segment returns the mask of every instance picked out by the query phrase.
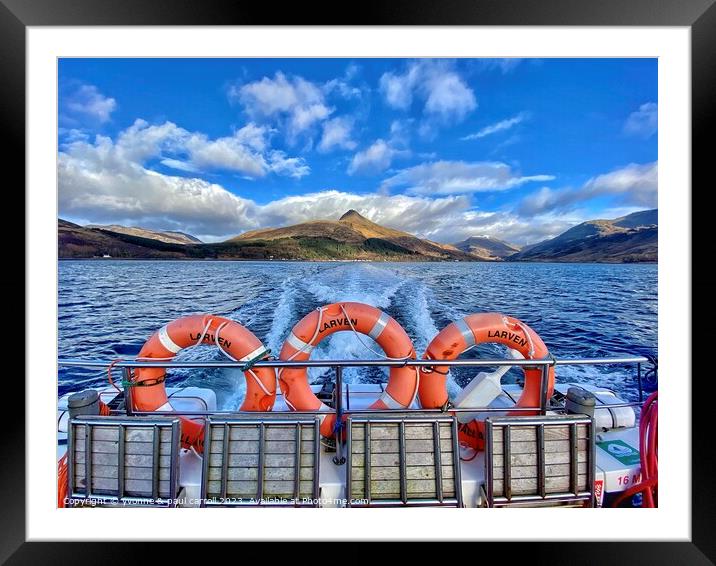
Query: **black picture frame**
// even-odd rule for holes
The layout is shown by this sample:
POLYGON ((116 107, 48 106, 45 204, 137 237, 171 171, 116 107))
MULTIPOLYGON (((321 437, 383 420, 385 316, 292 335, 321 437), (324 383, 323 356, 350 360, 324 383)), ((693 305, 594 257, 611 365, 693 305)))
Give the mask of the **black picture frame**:
MULTIPOLYGON (((716 82, 716 0, 459 0, 436 2, 430 0, 364 1, 351 10, 347 4, 322 2, 282 4, 280 10, 268 4, 223 0, 184 0, 162 1, 132 0, 0 0, 0 115, 6 142, 4 151, 5 173, 13 173, 16 186, 24 185, 25 111, 25 34, 27 26, 108 25, 440 25, 686 26, 691 28, 692 78, 692 181, 706 183, 707 168, 712 161, 706 135, 713 136, 716 108, 713 86, 716 82)), ((692 501, 691 542, 627 543, 608 542, 511 544, 502 551, 511 560, 547 561, 551 563, 674 564, 712 564, 716 559, 716 492, 713 475, 715 464, 714 451, 706 435, 710 428, 706 420, 713 411, 706 398, 696 398, 692 402, 692 491, 684 493, 692 501)), ((80 563, 125 563, 140 555, 146 560, 165 552, 156 545, 144 544, 140 553, 122 543, 51 543, 25 542, 25 492, 32 487, 25 485, 25 391, 21 380, 14 380, 13 418, 4 422, 4 431, 0 438, 0 562, 9 564, 80 563)), ((708 388, 707 371, 699 374, 694 365, 691 391, 708 388)), ((692 209, 692 226, 707 225, 707 207, 692 209)), ((693 280, 691 293, 705 295, 708 278, 693 280)), ((665 377, 688 380, 692 369, 685 366, 683 375, 665 377)), ((484 561, 488 554, 473 557, 484 561)))

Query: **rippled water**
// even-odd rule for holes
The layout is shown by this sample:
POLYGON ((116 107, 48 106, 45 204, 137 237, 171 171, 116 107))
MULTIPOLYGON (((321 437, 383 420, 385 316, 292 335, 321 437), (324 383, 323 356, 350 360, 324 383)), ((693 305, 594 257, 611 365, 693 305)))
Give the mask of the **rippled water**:
MULTIPOLYGON (((276 355, 292 326, 313 308, 338 301, 360 301, 379 307, 395 318, 413 339, 418 354, 447 323, 471 313, 497 311, 517 317, 536 330, 556 357, 591 357, 630 354, 657 354, 657 265, 469 263, 332 263, 175 261, 102 261, 59 261, 59 357, 112 359, 136 355, 147 338, 166 322, 185 315, 208 312, 237 320, 253 331, 276 355)), ((245 385, 239 370, 201 370, 179 369, 171 371, 168 383, 174 386, 207 386, 216 390, 221 408, 235 408, 241 401, 245 385)), ((629 399, 636 399, 634 371, 623 367, 589 367, 558 367, 557 380, 595 383, 616 389, 629 399)), ((313 358, 374 358, 350 332, 341 332, 324 341, 314 352, 313 358)), ((59 394, 106 382, 106 371, 61 368, 59 376, 59 394)), ((355 369, 345 371, 346 382, 385 381, 388 375, 381 368, 355 369)), ((223 359, 214 348, 202 346, 179 353, 179 359, 223 359)), ((476 369, 455 370, 449 381, 452 395, 472 378, 476 369)), ((500 346, 484 345, 469 352, 466 356, 492 357, 505 355, 500 346)), ((316 368, 308 372, 314 382, 329 378, 327 370, 316 368)), ((519 370, 512 370, 503 380, 519 377, 519 370)))

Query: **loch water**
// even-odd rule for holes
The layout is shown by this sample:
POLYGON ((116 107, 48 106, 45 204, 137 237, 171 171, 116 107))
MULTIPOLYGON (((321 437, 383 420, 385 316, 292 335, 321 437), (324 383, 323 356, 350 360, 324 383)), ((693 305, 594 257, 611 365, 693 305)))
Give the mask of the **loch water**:
MULTIPOLYGON (((534 328, 556 358, 623 356, 629 354, 657 354, 657 265, 649 264, 464 263, 312 262, 61 260, 58 265, 58 357, 112 360, 136 356, 146 339, 166 322, 189 314, 212 313, 236 320, 252 330, 276 356, 293 325, 310 311, 322 305, 342 301, 356 301, 375 305, 396 319, 412 339, 420 356, 429 342, 446 324, 472 313, 495 311, 514 316, 534 328)), ((245 389, 243 374, 235 369, 175 369, 168 372, 168 386, 201 386, 215 389, 221 409, 234 409, 240 405, 245 389)), ((631 401, 638 397, 634 367, 558 366, 556 379, 561 382, 591 383, 610 387, 631 401)), ((338 359, 375 358, 374 354, 350 332, 339 332, 320 344, 311 357, 338 359)), ((107 383, 106 369, 59 368, 58 395, 107 383)), ((355 383, 387 381, 387 371, 380 368, 352 368, 344 372, 344 380, 355 383)), ((216 348, 201 345, 179 353, 178 360, 223 360, 216 348)), ((448 383, 452 395, 471 380, 478 370, 463 368, 452 371, 448 383)), ((484 345, 467 352, 465 357, 505 357, 502 346, 484 345)), ((329 369, 312 368, 308 375, 314 384, 332 378, 329 369)), ((513 368, 502 381, 520 380, 521 371, 513 368)))

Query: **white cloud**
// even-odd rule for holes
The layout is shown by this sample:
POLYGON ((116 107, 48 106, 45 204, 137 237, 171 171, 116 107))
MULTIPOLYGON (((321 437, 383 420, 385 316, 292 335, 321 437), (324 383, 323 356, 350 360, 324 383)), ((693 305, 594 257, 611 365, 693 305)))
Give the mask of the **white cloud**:
POLYGON ((87 118, 100 123, 108 122, 111 118, 111 114, 117 109, 117 103, 115 99, 104 95, 93 85, 82 85, 64 100, 63 111, 77 117, 87 118))
POLYGON ((438 116, 445 122, 454 121, 458 122, 464 119, 467 114, 477 107, 477 103, 473 92, 455 72, 441 72, 439 73, 430 73, 427 79, 426 86, 428 94, 424 110, 429 114, 438 116))
POLYGON ((411 194, 430 195, 441 195, 506 190, 528 182, 543 181, 549 181, 555 178, 550 175, 542 175, 522 176, 516 173, 506 163, 492 162, 437 161, 423 164, 402 170, 395 175, 385 180, 383 184, 384 188, 403 187, 411 194))
POLYGON ((380 79, 380 89, 388 105, 395 109, 407 110, 412 104, 415 97, 423 101, 423 114, 428 121, 444 124, 459 122, 477 107, 477 101, 473 91, 449 62, 441 61, 422 60, 410 63, 404 73, 385 72, 380 79))
POLYGON ((327 152, 337 148, 340 149, 353 150, 358 145, 352 138, 353 120, 346 117, 339 117, 326 121, 323 125, 323 132, 321 140, 318 146, 318 150, 322 152, 327 152))
POLYGON ((349 175, 360 174, 372 174, 382 172, 389 168, 392 162, 395 157, 408 154, 407 150, 397 149, 383 139, 378 139, 366 149, 355 154, 350 163, 348 169, 349 175))
POLYGON ((473 210, 469 195, 456 195, 439 197, 377 194, 353 194, 336 190, 328 190, 297 196, 285 197, 263 205, 235 195, 219 185, 197 178, 188 178, 161 174, 136 163, 118 158, 109 139, 103 138, 95 145, 77 144, 67 153, 61 152, 58 159, 59 209, 61 217, 102 224, 115 223, 144 226, 148 228, 180 230, 200 236, 204 241, 220 241, 251 229, 292 224, 317 219, 336 219, 351 208, 380 224, 441 242, 455 242, 475 234, 487 234, 517 243, 531 242, 555 235, 572 225, 564 217, 524 219, 507 212, 488 212, 473 210))
POLYGON ((487 126, 475 133, 462 137, 461 140, 465 141, 477 139, 502 131, 508 130, 527 119, 529 115, 525 111, 512 117, 487 126))
POLYGON ((169 158, 160 159, 160 163, 165 166, 174 169, 193 173, 197 173, 200 171, 190 163, 181 160, 169 158))
POLYGON ((657 103, 650 102, 640 105, 638 110, 630 114, 624 125, 624 132, 627 134, 645 138, 649 138, 657 132, 658 128, 658 107, 657 103))
POLYGON ((322 87, 301 77, 289 77, 278 71, 273 78, 265 77, 257 81, 237 86, 232 86, 229 90, 229 98, 239 102, 253 120, 274 119, 285 121, 287 139, 294 143, 297 137, 328 117, 335 110, 327 105, 322 87))
POLYGON ((382 75, 379 82, 380 89, 385 99, 387 104, 393 108, 404 110, 408 109, 412 103, 413 97, 413 90, 418 84, 421 66, 417 63, 409 66, 408 70, 403 74, 395 74, 391 72, 387 72, 382 75))
POLYGON ((65 148, 72 156, 87 155, 89 162, 102 158, 103 167, 112 167, 130 163, 143 164, 156 157, 164 166, 187 172, 209 171, 214 170, 235 171, 252 178, 263 177, 271 173, 299 178, 309 173, 310 169, 302 158, 288 158, 284 152, 269 149, 268 128, 251 123, 236 131, 233 135, 212 140, 202 133, 188 131, 171 122, 151 126, 145 120, 136 120, 130 127, 119 133, 115 143, 108 138, 98 137, 96 143, 78 142, 66 144, 65 148))
POLYGON ((530 216, 548 212, 567 211, 575 208, 583 202, 599 197, 610 197, 616 205, 627 206, 637 206, 643 208, 653 208, 657 207, 658 173, 658 162, 642 164, 631 164, 608 173, 591 178, 579 188, 552 189, 545 187, 524 198, 517 207, 518 213, 523 216, 530 216))
POLYGON ((285 152, 278 150, 273 150, 268 154, 269 164, 269 168, 273 173, 298 179, 310 173, 310 168, 302 158, 292 157, 287 157, 285 152))
POLYGON ((405 231, 423 238, 445 243, 454 243, 475 235, 488 235, 518 244, 534 243, 556 235, 589 218, 574 214, 554 216, 546 215, 527 220, 507 211, 490 212, 473 209, 470 197, 464 195, 433 198, 422 196, 371 194, 355 194, 334 190, 329 190, 298 196, 285 197, 262 206, 258 214, 264 226, 283 226, 313 220, 337 219, 349 209, 355 209, 367 218, 384 226, 405 231))
POLYGON ((99 167, 99 163, 89 163, 72 154, 60 153, 58 158, 59 207, 60 215, 84 218, 97 223, 125 222, 150 228, 175 229, 197 234, 226 234, 237 230, 256 226, 254 202, 235 196, 220 186, 200 179, 179 177, 160 174, 135 163, 124 163, 117 167, 99 167))
POLYGON ((65 145, 58 155, 59 208, 62 214, 98 222, 131 220, 149 227, 160 227, 185 230, 193 233, 221 235, 258 226, 255 202, 234 195, 219 185, 200 179, 161 174, 147 165, 157 159, 162 165, 189 173, 210 169, 236 171, 253 178, 265 176, 271 173, 299 178, 310 173, 303 159, 287 156, 284 152, 270 149, 266 139, 267 131, 250 124, 229 137, 212 140, 203 134, 190 132, 170 122, 152 126, 138 119, 133 125, 120 133, 115 141, 100 135, 92 142, 81 139, 65 145))
POLYGON ((369 90, 366 85, 356 86, 352 83, 353 79, 357 76, 360 70, 359 66, 355 64, 350 64, 346 69, 343 77, 333 79, 326 82, 322 88, 325 94, 328 95, 335 93, 348 100, 361 98, 369 90))

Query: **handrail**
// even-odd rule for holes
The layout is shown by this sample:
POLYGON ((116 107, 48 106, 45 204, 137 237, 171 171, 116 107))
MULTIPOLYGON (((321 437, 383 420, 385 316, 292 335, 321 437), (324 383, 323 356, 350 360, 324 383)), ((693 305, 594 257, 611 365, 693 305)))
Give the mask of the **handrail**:
MULTIPOLYGON (((641 377, 641 363, 654 363, 649 358, 642 356, 586 359, 578 358, 557 360, 551 355, 541 359, 477 359, 447 360, 379 359, 357 360, 310 360, 298 361, 264 360, 251 364, 251 367, 288 368, 303 368, 316 367, 333 368, 335 372, 335 390, 343 392, 342 372, 345 367, 433 367, 437 366, 460 367, 481 367, 510 366, 539 367, 541 371, 541 391, 540 406, 532 408, 514 407, 510 409, 502 408, 482 408, 477 411, 473 408, 469 412, 495 412, 508 410, 513 411, 537 411, 544 416, 550 408, 547 393, 547 376, 549 368, 558 365, 582 365, 637 364, 640 401, 642 396, 641 377)), ((104 361, 96 360, 58 359, 58 365, 66 367, 114 367, 123 368, 126 376, 134 368, 245 368, 247 363, 236 361, 191 361, 179 362, 172 360, 157 361, 139 360, 121 360, 104 361)), ((345 462, 342 444, 337 442, 334 462, 341 464, 345 462)), ((342 394, 336 397, 336 413, 342 414, 342 394)), ((128 414, 140 414, 133 412, 130 387, 127 408, 128 414)), ((164 414, 190 415, 188 413, 172 411, 164 414)), ((212 413, 194 412, 195 415, 208 416, 212 413)), ((630 402, 619 406, 634 406, 630 402)), ((350 412, 357 414, 363 412, 359 410, 350 412)), ((463 410, 453 408, 456 413, 463 410)), ((443 409, 434 409, 435 413, 443 409)))
MULTIPOLYGON (((556 359, 551 358, 541 359, 491 359, 417 360, 409 359, 399 360, 377 359, 355 360, 310 360, 298 361, 264 360, 254 363, 251 367, 285 367, 289 368, 322 367, 332 368, 341 367, 429 367, 438 366, 461 367, 529 366, 576 365, 599 365, 652 363, 649 358, 641 356, 632 357, 556 359)), ((223 361, 166 361, 126 360, 114 361, 67 359, 58 359, 58 365, 65 367, 98 367, 105 368, 110 365, 121 368, 240 368, 245 366, 245 362, 223 361)))

